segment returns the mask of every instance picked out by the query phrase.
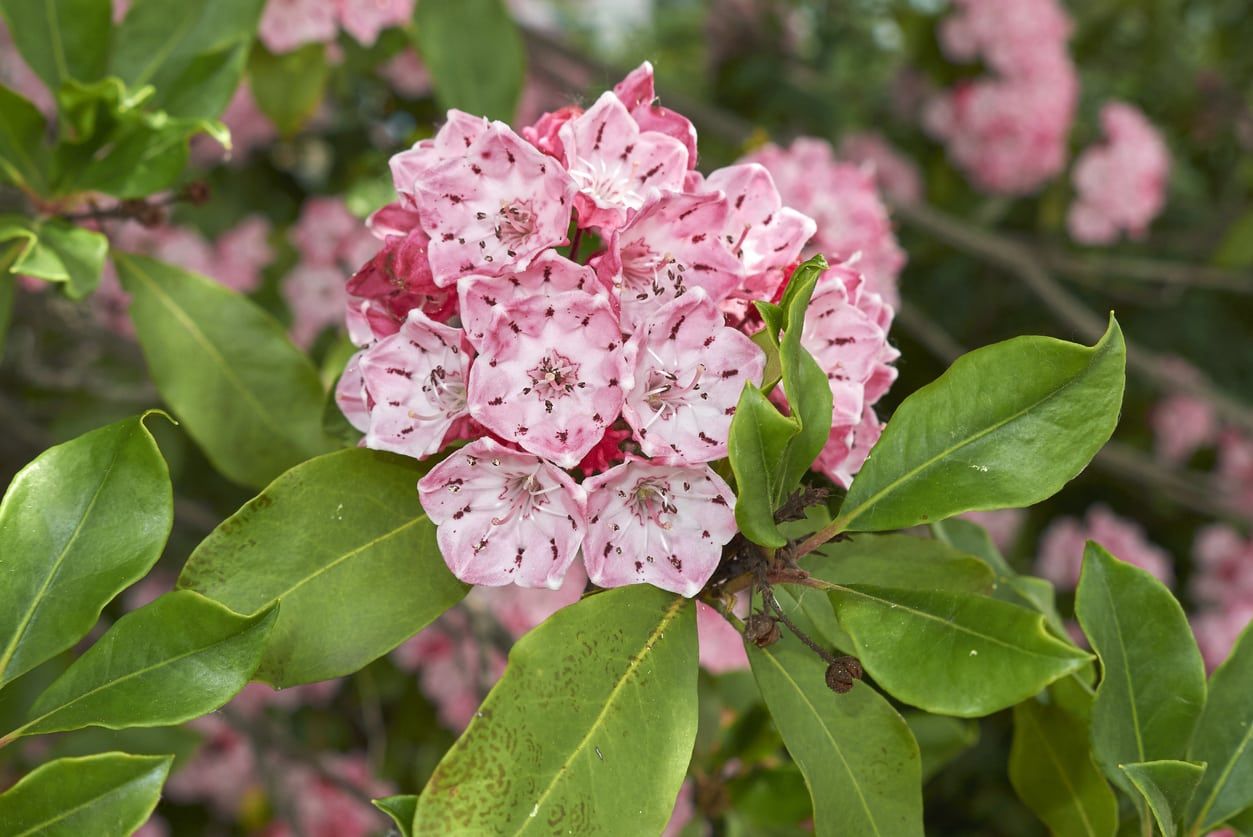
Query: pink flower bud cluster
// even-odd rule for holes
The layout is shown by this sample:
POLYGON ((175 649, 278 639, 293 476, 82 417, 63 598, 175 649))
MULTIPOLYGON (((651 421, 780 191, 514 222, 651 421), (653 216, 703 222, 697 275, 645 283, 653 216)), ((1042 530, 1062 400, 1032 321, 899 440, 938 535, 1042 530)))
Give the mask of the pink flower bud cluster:
MULTIPOLYGON (((189 228, 169 224, 149 228, 133 222, 122 222, 107 229, 112 248, 145 255, 212 278, 225 286, 241 293, 251 292, 260 285, 263 270, 275 257, 268 240, 271 229, 269 222, 261 216, 250 216, 211 242, 198 232, 189 228)), ((126 336, 133 335, 133 327, 128 316, 129 296, 122 288, 111 263, 106 263, 98 289, 91 298, 95 313, 108 328, 126 336)))
POLYGON ((306 44, 333 42, 341 28, 363 46, 372 46, 383 29, 406 25, 412 17, 415 0, 267 0, 259 25, 258 36, 267 49, 274 53, 286 53, 306 44))
POLYGON ((292 314, 291 336, 298 345, 307 348, 326 327, 340 323, 348 297, 344 289, 343 275, 373 256, 378 249, 378 242, 349 211, 340 198, 316 197, 306 201, 297 221, 289 231, 289 238, 301 259, 282 281, 281 292, 292 314))
POLYGON ((942 48, 952 60, 965 62, 980 59, 990 74, 961 83, 931 101, 923 118, 928 130, 947 144, 950 158, 981 188, 989 192, 1012 195, 1029 193, 1060 172, 1065 164, 1068 136, 1073 119, 1079 91, 1078 75, 1066 47, 1072 23, 1057 0, 955 0, 956 11, 942 23, 939 33, 942 48))
MULTIPOLYGON (((816 224, 783 202, 766 167, 748 162, 703 176, 695 171, 696 135, 688 119, 656 104, 651 66, 644 64, 586 109, 571 107, 544 114, 520 136, 507 125, 453 111, 436 136, 391 159, 398 200, 369 219, 383 246, 349 281, 349 333, 359 349, 337 386, 337 400, 368 446, 425 459, 467 438, 419 482, 419 493, 448 566, 462 580, 481 585, 559 588, 579 555, 591 581, 603 588, 645 582, 692 597, 708 581, 735 529, 733 492, 708 464, 726 457, 728 430, 744 384, 762 380, 764 354, 725 312, 746 312, 745 300, 776 298, 816 224), (599 247, 584 260, 581 245, 594 236, 599 247)), ((883 368, 895 355, 885 341, 891 310, 847 267, 822 280, 805 337, 830 374, 839 417, 858 423, 895 374, 883 368)))
POLYGON ((1185 462, 1199 449, 1210 446, 1217 441, 1219 431, 1217 418, 1209 401, 1188 395, 1174 395, 1163 400, 1154 407, 1149 416, 1149 422, 1154 434, 1155 453, 1163 461, 1170 464, 1179 464, 1185 462))
POLYGON ((1068 517, 1055 520, 1045 531, 1042 537, 1036 566, 1037 572, 1063 590, 1073 590, 1078 584, 1086 540, 1095 541, 1119 559, 1145 570, 1169 586, 1174 583, 1174 570, 1171 555, 1159 546, 1148 541, 1142 528, 1134 522, 1118 516, 1104 505, 1095 505, 1089 508, 1083 520, 1068 517))
POLYGON ((1087 244, 1111 244, 1124 232, 1134 238, 1142 237, 1149 224, 1163 208, 1170 163, 1169 152, 1161 136, 1140 110, 1123 102, 1110 102, 1103 106, 1100 116, 1105 141, 1090 146, 1081 153, 1072 171, 1072 179, 1077 195, 1067 214, 1067 225, 1072 239, 1087 244))
POLYGON ((803 252, 806 257, 820 252, 833 262, 851 262, 863 276, 868 290, 878 294, 892 306, 899 305, 898 278, 907 258, 895 238, 888 212, 875 186, 875 169, 850 162, 839 162, 829 142, 813 138, 798 138, 787 149, 768 145, 748 156, 745 161, 760 163, 769 171, 785 203, 813 218, 817 229, 803 252))
POLYGON ((1193 548, 1194 572, 1191 582, 1191 592, 1200 609, 1191 616, 1193 628, 1207 666, 1212 670, 1226 658, 1239 635, 1253 619, 1253 538, 1245 538, 1226 524, 1212 524, 1199 533, 1193 548))

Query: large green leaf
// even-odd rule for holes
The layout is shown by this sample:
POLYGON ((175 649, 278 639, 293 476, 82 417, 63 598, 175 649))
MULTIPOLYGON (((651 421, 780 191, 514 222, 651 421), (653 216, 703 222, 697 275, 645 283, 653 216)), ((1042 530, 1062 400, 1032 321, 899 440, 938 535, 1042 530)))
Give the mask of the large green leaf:
POLYGON ((1055 703, 1046 703, 1032 697, 1013 708, 1014 731, 1009 760, 1009 778, 1019 797, 1049 828, 1056 837, 1112 837, 1116 832, 1118 821, 1117 802, 1113 791, 1092 759, 1086 719, 1055 703))
POLYGON ((740 397, 728 435, 728 458, 736 479, 737 497, 735 512, 737 523, 742 533, 751 541, 768 547, 780 547, 788 542, 774 521, 774 511, 778 503, 782 488, 781 464, 790 442, 801 431, 797 420, 780 414, 763 392, 751 383, 746 383, 740 397))
POLYGON ((779 346, 782 382, 792 415, 799 421, 800 431, 789 443, 782 462, 782 491, 785 496, 795 488, 829 440, 833 414, 833 401, 827 374, 802 344, 804 318, 817 282, 827 267, 826 259, 816 256, 799 266, 793 273, 782 302, 785 317, 783 334, 779 346))
POLYGON ((460 0, 456 2, 418 3, 415 15, 415 41, 433 81, 438 99, 443 107, 460 109, 478 115, 509 121, 514 114, 525 74, 525 53, 520 35, 502 0, 460 0))
POLYGON ((222 113, 239 83, 258 22, 264 0, 179 0, 176 15, 167 0, 135 0, 117 30, 114 49, 109 62, 109 71, 132 86, 152 85, 157 89, 152 104, 174 117, 216 118, 222 113))
POLYGON ((33 104, 0 83, 0 184, 6 183, 41 194, 47 187, 47 155, 42 144, 46 127, 44 117, 33 104))
POLYGON ((0 503, 0 629, 0 686, 74 644, 94 626, 103 607, 126 587, 143 577, 159 557, 172 526, 172 492, 165 462, 141 417, 117 422, 47 450, 17 474, 0 503))
POLYGON ((1148 807, 1163 837, 1174 837, 1179 832, 1185 812, 1206 769, 1206 764, 1172 760, 1120 765, 1120 768, 1148 807))
POLYGON ((260 661, 264 643, 277 614, 273 609, 251 617, 242 616, 191 591, 176 591, 124 616, 43 692, 30 711, 30 720, 8 737, 63 731, 94 725, 114 729, 171 725, 198 717, 222 706, 245 686, 260 661))
POLYGON ((1124 384, 1125 345, 1116 321, 1111 317, 1108 333, 1092 348, 1044 337, 1021 337, 973 351, 959 358, 939 379, 913 393, 899 406, 852 485, 836 520, 835 530, 873 531, 904 528, 945 518, 968 510, 1025 507, 1049 497, 1083 469, 1109 438, 1118 420, 1124 384))
POLYGON ((904 589, 960 591, 974 593, 990 593, 994 585, 995 577, 991 569, 979 559, 961 552, 940 541, 904 535, 872 535, 866 534, 828 544, 804 559, 804 568, 816 577, 840 585, 871 585, 904 589))
POLYGON ((693 603, 649 586, 638 585, 596 594, 557 613, 514 645, 505 672, 459 740, 441 761, 419 799, 414 834, 579 834, 660 833, 667 822, 691 758, 697 723, 697 644, 693 603))
POLYGON ((257 613, 280 601, 282 608, 257 676, 280 687, 316 681, 352 673, 416 633, 463 597, 468 588, 449 573, 435 541, 435 528, 422 511, 415 487, 425 467, 408 458, 364 449, 348 449, 318 457, 283 474, 206 538, 191 555, 179 580, 179 587, 194 589, 242 613, 257 613))
POLYGON ((69 79, 92 82, 104 74, 110 46, 111 30, 111 0, 0 0, 0 9, 8 21, 14 44, 26 62, 53 92, 69 79))
POLYGON ((123 285, 132 296, 131 314, 154 380, 165 399, 218 470, 239 483, 260 487, 287 469, 333 447, 321 429, 323 391, 316 369, 290 341, 279 324, 253 302, 209 279, 144 257, 114 252, 114 260, 123 285))
POLYGON ((138 756, 114 752, 78 758, 64 758, 42 765, 0 796, 0 820, 6 837, 128 837, 148 819, 157 804, 172 761, 171 756, 138 756))
POLYGON ((257 106, 277 127, 282 134, 289 135, 299 130, 316 111, 322 100, 329 74, 325 44, 313 43, 276 56, 259 46, 253 50, 249 63, 249 85, 257 106))
POLYGON ((1208 762, 1208 768, 1193 800, 1189 818, 1204 833, 1230 817, 1253 805, 1253 698, 1253 627, 1247 627, 1237 642, 1228 658, 1212 675, 1209 685, 1209 696, 1189 749, 1189 760, 1208 762))
POLYGON ((850 692, 838 696, 825 683, 825 662, 790 635, 762 650, 748 643, 749 658, 755 678, 790 754, 802 770, 813 801, 815 834, 822 835, 853 834, 892 837, 923 834, 919 749, 904 719, 870 686, 858 683, 850 692))
POLYGON ((976 717, 1007 708, 1039 692, 1044 686, 1082 667, 1089 656, 1045 631, 1042 615, 983 595, 945 590, 914 590, 858 585, 836 586, 829 591, 840 625, 848 634, 863 665, 885 691, 897 699, 936 714, 976 717))
POLYGON ((1166 588, 1146 571, 1117 560, 1097 544, 1088 542, 1074 607, 1080 623, 1100 661, 1102 674, 1092 711, 1092 748, 1098 762, 1112 781, 1135 795, 1119 765, 1187 757, 1189 743, 1206 698, 1204 665, 1182 608, 1166 588))

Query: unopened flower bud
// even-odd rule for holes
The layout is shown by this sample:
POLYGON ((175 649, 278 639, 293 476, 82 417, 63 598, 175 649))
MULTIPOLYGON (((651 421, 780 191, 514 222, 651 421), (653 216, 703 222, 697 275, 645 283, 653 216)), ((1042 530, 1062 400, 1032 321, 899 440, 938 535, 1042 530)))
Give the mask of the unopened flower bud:
POLYGON ((828 667, 826 673, 826 682, 829 688, 838 694, 845 694, 851 690, 854 682, 862 678, 863 670, 859 660, 851 656, 844 656, 835 659, 828 667))
POLYGON ((750 616, 745 624, 744 635, 747 640, 762 648, 767 647, 777 642, 780 638, 780 631, 777 620, 773 617, 763 613, 758 613, 750 616))

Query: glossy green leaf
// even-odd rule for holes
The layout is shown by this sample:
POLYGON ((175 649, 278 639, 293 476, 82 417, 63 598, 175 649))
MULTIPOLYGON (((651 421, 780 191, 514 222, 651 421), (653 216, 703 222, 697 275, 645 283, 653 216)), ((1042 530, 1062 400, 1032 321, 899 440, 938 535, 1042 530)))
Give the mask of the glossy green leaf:
POLYGON ((1173 760, 1163 760, 1143 763, 1121 765, 1120 769, 1147 805, 1163 837, 1174 837, 1179 831, 1184 814, 1206 769, 1205 764, 1173 760))
POLYGON ((68 80, 93 81, 104 74, 110 46, 111 24, 111 0, 0 0, 0 8, 8 22, 14 45, 30 67, 52 91, 56 91, 68 80))
POLYGON ((1114 793, 1093 760, 1089 748, 1088 726, 1085 719, 1058 705, 1031 698, 1015 706, 1013 710, 1014 730, 1009 759, 1009 778, 1020 799, 1059 837, 1113 837, 1118 826, 1118 806, 1114 793))
POLYGON ((1020 575, 1009 565, 984 528, 970 521, 959 518, 950 518, 932 524, 931 529, 936 538, 967 554, 973 555, 984 561, 996 574, 995 597, 1031 608, 1043 614, 1049 627, 1061 638, 1067 637, 1066 627, 1055 605, 1055 592, 1052 584, 1045 579, 1020 575))
POLYGON ((1246 627, 1227 659, 1210 677, 1208 698, 1189 750, 1189 760, 1208 762, 1208 768, 1194 798, 1189 818, 1204 833, 1242 810, 1253 806, 1253 698, 1253 627, 1246 627))
POLYGON ((975 593, 991 593, 995 578, 991 569, 977 558, 962 553, 939 541, 903 535, 873 535, 865 534, 828 544, 805 559, 804 566, 813 576, 839 585, 858 585, 863 584, 904 589, 961 591, 975 593))
POLYGON ((7 738, 98 726, 114 729, 171 725, 198 717, 221 707, 245 686, 259 663, 265 641, 278 613, 272 609, 251 617, 242 616, 191 591, 176 591, 124 616, 45 690, 30 711, 30 719, 7 738))
POLYGON ((1134 795, 1118 765, 1187 757, 1188 747, 1206 698, 1205 672, 1202 659, 1182 608, 1166 588, 1146 571, 1118 560, 1093 542, 1087 544, 1076 597, 1075 614, 1100 661, 1102 674, 1092 711, 1092 748, 1097 761, 1111 780, 1134 795))
POLYGON ((794 271, 782 301, 785 312, 785 329, 779 345, 782 382, 792 415, 799 423, 800 430, 787 446, 782 463, 782 499, 795 488, 829 440, 833 411, 832 395, 826 373, 801 343, 805 313, 818 279, 827 266, 826 261, 819 256, 804 263, 794 271))
POLYGON ((435 528, 421 510, 415 486, 425 467, 406 457, 355 448, 328 454, 289 470, 210 534, 192 553, 179 579, 179 587, 198 591, 241 613, 259 613, 278 601, 283 605, 257 676, 279 687, 312 682, 352 673, 415 634, 463 597, 468 588, 450 574, 435 543, 435 528))
POLYGON ((560 611, 514 645, 505 672, 464 733, 440 763, 418 801, 414 834, 618 834, 625 827, 637 834, 659 834, 669 818, 691 757, 697 724, 697 644, 693 603, 650 586, 638 585, 602 592, 560 611))
POLYGON ((138 756, 115 752, 79 758, 63 758, 40 766, 0 796, 0 819, 6 837, 128 837, 148 819, 157 804, 172 761, 170 756, 138 756))
POLYGON ((1021 337, 973 351, 958 359, 939 379, 913 393, 898 407, 850 489, 837 519, 840 530, 865 531, 896 529, 939 520, 968 510, 1024 507, 1048 498, 1079 473, 1109 438, 1118 419, 1124 385, 1125 345, 1116 321, 1111 317, 1108 333, 1092 348, 1044 337, 1021 337))
POLYGON ((379 799, 372 800, 372 805, 389 816, 393 821, 397 830, 402 837, 412 837, 414 817, 416 812, 418 797, 414 795, 398 795, 379 799))
POLYGON ((16 475, 0 503, 0 638, 0 686, 76 643, 96 622, 103 607, 122 590, 144 576, 160 556, 172 525, 172 493, 166 464, 142 418, 131 418, 91 432, 45 451, 16 475))
POLYGON ((936 715, 918 711, 910 711, 902 714, 919 747, 921 759, 921 777, 924 784, 954 759, 975 745, 979 738, 979 723, 968 720, 936 715))
POLYGON ((783 477, 781 465, 789 443, 801 430, 795 419, 781 415, 762 392, 751 383, 746 383, 738 403, 728 436, 728 458, 736 479, 737 495, 735 514, 741 532, 751 541, 768 547, 781 547, 787 542, 774 520, 774 511, 780 501, 783 477))
POLYGON ((814 804, 814 828, 817 835, 862 834, 895 837, 923 833, 919 750, 906 723, 881 695, 865 684, 855 684, 850 692, 838 696, 825 683, 825 663, 789 634, 764 650, 748 643, 749 657, 755 679, 788 749, 804 775, 814 804))
POLYGON ((725 785, 733 809, 749 823, 759 829, 798 824, 803 820, 812 820, 814 808, 806 782, 800 769, 792 763, 775 768, 758 768, 731 778, 725 785))
POLYGON ((6 183, 40 194, 47 188, 47 155, 43 147, 43 141, 46 128, 44 117, 33 104, 0 83, 0 184, 6 183))
POLYGON ((418 3, 415 14, 415 40, 425 65, 430 72, 438 100, 443 107, 460 109, 474 114, 507 121, 513 118, 526 70, 526 59, 521 37, 502 0, 460 0, 454 3, 446 2, 418 3))
POLYGON ((132 296, 131 315, 152 376, 161 394, 217 469, 236 482, 260 487, 287 469, 333 447, 321 429, 323 392, 316 368, 289 340, 281 326, 253 302, 211 280, 147 258, 114 252, 114 259, 122 284, 132 296))
POLYGON ((1078 669, 1089 659, 1086 654, 1047 633, 1041 615, 1032 611, 982 595, 944 590, 910 590, 860 585, 829 590, 840 626, 849 634, 864 668, 887 693, 904 702, 933 713, 963 717, 979 717, 1013 705, 1033 695, 1053 681, 1078 669))
POLYGON ((174 117, 215 118, 222 113, 239 83, 265 0, 179 0, 176 14, 172 14, 168 0, 134 0, 115 34, 115 47, 109 60, 109 71, 134 87, 151 84, 156 90, 152 104, 174 117))
POLYGON ((15 273, 64 284, 66 295, 73 299, 81 299, 94 291, 100 280, 108 247, 108 240, 103 234, 56 219, 34 224, 31 230, 37 237, 33 245, 11 270, 15 273))
POLYGON ((253 97, 259 109, 274 123, 281 133, 289 135, 299 130, 316 111, 323 98, 329 73, 325 44, 313 43, 276 56, 259 46, 255 48, 249 61, 249 83, 253 97))

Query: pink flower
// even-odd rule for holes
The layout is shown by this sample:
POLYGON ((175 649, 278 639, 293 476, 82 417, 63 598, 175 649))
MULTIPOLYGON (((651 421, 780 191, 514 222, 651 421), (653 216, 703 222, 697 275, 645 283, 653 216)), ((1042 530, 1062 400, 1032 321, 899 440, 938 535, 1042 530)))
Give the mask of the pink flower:
POLYGON ((786 150, 773 145, 766 146, 744 160, 762 164, 771 174, 784 203, 809 216, 816 222, 816 231, 803 255, 823 254, 832 262, 849 261, 857 256, 856 265, 871 289, 894 306, 898 301, 897 281, 906 257, 897 243, 886 208, 878 194, 872 173, 858 165, 837 162, 829 142, 810 138, 799 138, 786 150))
POLYGON ((336 781, 302 763, 288 763, 277 765, 273 772, 287 805, 278 806, 280 810, 294 809, 295 823, 275 822, 266 831, 266 837, 367 837, 378 832, 379 814, 373 807, 345 789, 344 784, 357 789, 361 797, 380 798, 396 792, 394 787, 373 777, 365 757, 358 755, 331 754, 320 757, 320 767, 340 781, 336 781))
POLYGON ((464 276, 458 283, 459 306, 462 325, 472 343, 479 346, 484 341, 497 313, 536 296, 548 299, 565 292, 578 291, 593 294, 603 292, 594 272, 589 267, 570 261, 552 249, 538 255, 527 268, 509 272, 498 277, 464 276))
POLYGON ((833 400, 833 425, 848 426, 860 423, 865 406, 873 405, 885 393, 897 376, 897 370, 891 365, 900 353, 886 341, 893 313, 879 295, 864 289, 861 275, 845 266, 837 265, 828 270, 818 282, 805 315, 802 343, 827 374, 833 400))
POLYGON ((726 482, 707 466, 663 466, 634 458, 586 481, 588 531, 583 553, 590 580, 601 587, 614 587, 645 582, 690 598, 700 591, 718 566, 722 549, 737 531, 734 515, 735 497, 726 482))
POLYGON ((517 136, 507 125, 497 122, 491 124, 460 153, 430 167, 413 185, 415 202, 423 228, 430 237, 429 254, 434 281, 441 286, 448 286, 461 276, 471 274, 497 275, 527 265, 541 250, 566 243, 575 184, 562 167, 517 136))
POLYGON ((180 803, 205 802, 224 819, 233 819, 238 812, 245 795, 261 783, 256 771, 257 758, 248 740, 217 715, 207 715, 189 722, 189 726, 204 735, 202 744, 189 761, 172 774, 163 791, 172 799, 180 803))
POLYGON ((376 246, 369 232, 349 210, 342 200, 336 197, 316 197, 308 199, 301 208, 300 216, 288 233, 303 262, 319 265, 335 265, 353 268, 367 260, 376 246), (371 252, 360 256, 360 249, 369 247, 371 252))
POLYGON ((274 259, 274 253, 268 242, 271 226, 264 217, 253 215, 220 236, 214 245, 215 257, 215 274, 222 284, 242 293, 253 292, 260 285, 262 269, 274 259))
POLYGON ((860 418, 854 423, 833 425, 828 442, 815 461, 812 468, 846 489, 850 486, 855 475, 861 468, 871 450, 882 434, 883 425, 871 407, 866 406, 860 418))
POLYGON ((484 437, 456 451, 421 479, 418 488, 423 507, 437 527, 437 541, 446 563, 455 576, 468 583, 498 586, 514 583, 524 587, 559 588, 584 539, 586 493, 562 471, 532 454, 515 451, 484 437))
POLYGON ((340 23, 343 29, 360 44, 367 47, 373 46, 380 32, 389 28, 406 25, 413 17, 415 0, 337 0, 340 23))
POLYGON ((867 132, 863 133, 851 133, 844 136, 839 149, 840 158, 870 169, 880 190, 893 200, 903 204, 916 203, 923 197, 922 177, 916 164, 904 156, 878 133, 867 132))
POLYGON ((1150 413, 1149 422, 1153 430, 1155 450, 1159 458, 1168 463, 1177 464, 1188 460, 1196 450, 1213 444, 1218 438, 1217 418, 1209 401, 1186 395, 1174 395, 1158 403, 1150 413))
POLYGON ((307 263, 300 263, 282 279, 280 290, 292 313, 291 337, 296 344, 307 349, 322 331, 340 321, 348 299, 342 271, 336 266, 307 263))
POLYGON ((697 139, 696 132, 690 121, 681 115, 658 105, 654 87, 654 74, 652 64, 645 61, 614 87, 613 92, 624 104, 642 131, 653 131, 667 135, 681 142, 688 151, 687 167, 695 169, 697 162, 697 139))
POLYGON ((1218 448, 1217 478, 1224 486, 1239 507, 1249 514, 1253 514, 1253 439, 1235 430, 1229 430, 1220 434, 1218 448))
POLYGON ((376 70, 380 77, 387 81, 395 91, 407 98, 417 98, 429 95, 433 88, 429 72, 416 51, 410 48, 403 50, 381 65, 376 70))
POLYGON ((713 608, 701 602, 697 602, 697 623, 700 665, 711 673, 716 674, 748 669, 749 664, 743 636, 730 622, 713 608))
POLYGON ((387 208, 388 214, 394 214, 399 210, 406 209, 416 212, 418 185, 436 166, 465 156, 473 143, 487 132, 491 125, 490 120, 453 109, 447 112, 446 121, 433 138, 420 140, 409 149, 394 155, 390 158, 389 165, 395 189, 401 197, 400 205, 387 208))
POLYGON ((1136 523, 1119 517, 1104 505, 1095 505, 1089 509, 1083 522, 1072 518, 1062 518, 1055 521, 1046 529, 1041 541, 1037 563, 1037 572, 1063 590, 1075 589, 1079 580, 1085 543, 1089 540, 1095 541, 1117 558, 1145 570, 1169 586, 1174 582, 1173 562, 1169 553, 1146 539, 1143 529, 1136 523))
POLYGON ((639 210, 647 197, 662 190, 677 191, 682 187, 687 166, 687 152, 682 143, 666 135, 650 131, 642 133, 623 104, 612 92, 605 92, 588 111, 562 125, 559 131, 567 170, 578 187, 575 203, 580 227, 596 227, 606 230, 620 228, 630 213, 639 210))
POLYGON ((623 443, 634 437, 630 429, 611 427, 606 430, 602 438, 584 457, 577 466, 578 470, 585 476, 591 476, 608 470, 625 459, 626 453, 622 448, 623 443))
POLYGON ((540 294, 499 308, 478 347, 480 354, 470 374, 468 399, 470 414, 488 429, 535 454, 548 458, 565 468, 575 467, 620 414, 625 390, 631 386, 630 359, 624 348, 617 321, 606 298, 576 290, 545 297, 540 294))
POLYGON ((267 0, 259 25, 258 38, 271 53, 286 53, 308 43, 325 43, 335 39, 338 29, 336 14, 336 3, 331 0, 267 0))
POLYGON ((458 312, 457 296, 453 289, 441 288, 434 283, 428 259, 429 238, 420 228, 415 227, 405 232, 383 237, 383 247, 352 276, 347 285, 347 293, 356 298, 372 301, 399 323, 411 309, 420 309, 434 321, 446 322, 458 312))
POLYGON ((1253 538, 1245 539, 1234 529, 1224 524, 1212 524, 1199 531, 1193 548, 1194 562, 1194 574, 1191 580, 1191 588, 1196 599, 1210 605, 1229 605, 1237 601, 1253 602, 1253 538))
POLYGON ((639 326, 631 341, 631 354, 635 357, 634 386, 627 394, 622 414, 634 430, 642 451, 659 462, 697 464, 727 457, 727 437, 738 400, 746 382, 760 384, 765 362, 764 352, 741 332, 725 327, 721 311, 700 288, 695 288, 663 306, 639 326))
POLYGON ((702 195, 667 193, 651 198, 626 225, 612 234, 606 252, 591 261, 602 281, 619 293, 623 326, 633 329, 659 307, 693 287, 702 287, 713 301, 721 302, 742 282, 744 269, 718 233, 727 226, 729 207, 725 197, 717 193, 702 195))
MULTIPOLYGON (((433 624, 392 652, 391 658, 402 670, 418 672, 423 693, 436 707, 440 720, 448 729, 459 733, 469 724, 487 691, 503 672, 506 660, 497 648, 477 640, 466 608, 453 608, 433 624)), ((518 588, 474 588, 473 595, 497 594, 509 589, 524 592, 518 588)), ((563 592, 543 591, 551 597, 561 597, 563 592)))
POLYGON ((939 30, 940 42, 946 55, 956 61, 969 62, 981 57, 989 67, 1007 75, 1026 75, 1053 61, 1059 44, 1063 46, 1071 34, 1072 24, 1061 5, 1054 0, 955 0, 953 13, 941 25, 939 30))
POLYGON ((1191 616, 1191 624, 1207 668, 1212 671, 1226 660, 1237 640, 1253 619, 1253 601, 1246 600, 1233 603, 1227 607, 1206 609, 1191 616))
POLYGON ((464 343, 462 330, 432 321, 418 309, 413 309, 398 332, 379 341, 360 356, 358 365, 370 406, 365 445, 373 449, 387 450, 421 459, 440 450, 452 425, 469 414, 466 400, 467 382, 473 351, 464 343))
POLYGON ((784 278, 786 270, 797 262, 804 246, 816 232, 816 222, 796 209, 785 207, 769 171, 759 164, 749 163, 726 167, 713 172, 697 191, 703 192, 720 191, 725 194, 729 209, 723 236, 734 255, 740 260, 747 275, 737 296, 746 295, 752 299, 770 299, 784 278))
POLYGON ((556 591, 546 588, 525 588, 516 586, 492 587, 479 586, 472 589, 465 600, 467 606, 472 612, 490 615, 510 635, 517 639, 539 625, 559 610, 580 600, 588 578, 581 564, 576 562, 571 564, 561 587, 556 591))
POLYGON ((560 136, 560 130, 566 123, 583 113, 583 108, 573 105, 568 105, 557 110, 543 113, 535 123, 522 129, 523 137, 544 153, 559 160, 564 160, 565 153, 560 136))
POLYGON ((1106 142, 1090 146, 1081 154, 1074 167, 1072 179, 1077 195, 1066 219, 1071 236, 1078 241, 1090 244, 1110 244, 1124 231, 1134 238, 1142 237, 1150 222, 1163 208, 1170 161, 1169 152, 1159 133, 1138 109, 1122 102, 1112 102, 1102 107, 1101 118, 1106 142))

